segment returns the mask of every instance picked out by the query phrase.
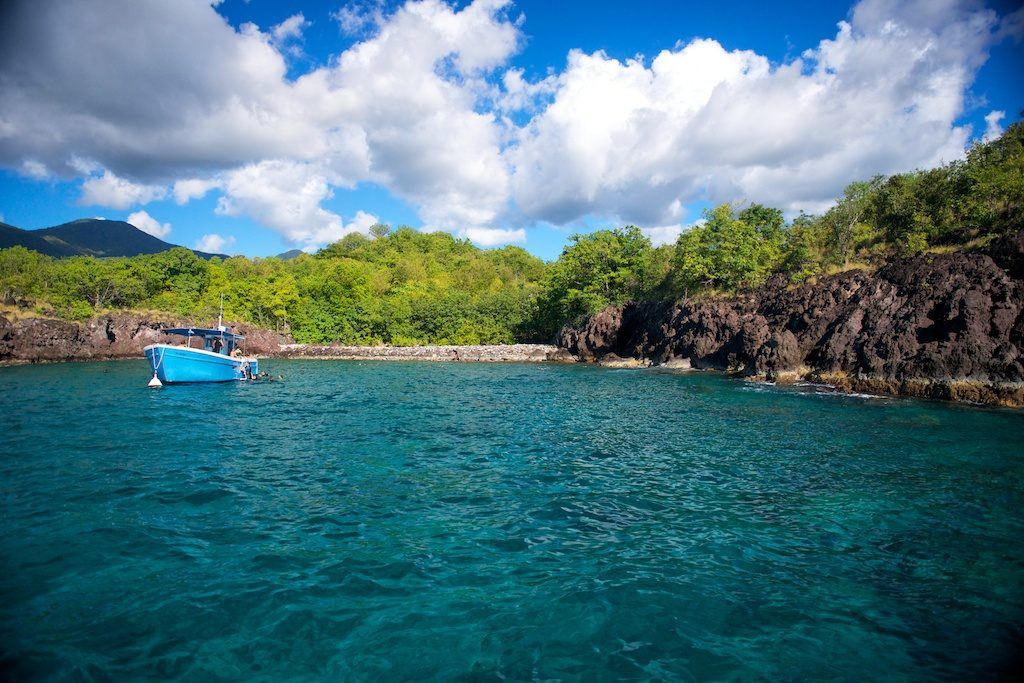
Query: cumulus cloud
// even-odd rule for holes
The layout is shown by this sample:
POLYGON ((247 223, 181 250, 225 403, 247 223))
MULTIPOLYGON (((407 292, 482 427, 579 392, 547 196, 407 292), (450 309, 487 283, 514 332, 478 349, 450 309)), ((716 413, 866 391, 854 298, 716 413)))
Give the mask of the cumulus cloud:
POLYGON ((502 79, 502 90, 498 98, 498 106, 503 110, 511 112, 519 111, 534 112, 550 98, 557 90, 559 82, 557 76, 551 75, 539 81, 530 82, 525 79, 523 69, 511 68, 504 72, 502 79))
POLYGON ((460 235, 468 239, 481 246, 487 247, 526 241, 526 232, 524 228, 512 229, 482 228, 469 228, 464 230, 460 231, 460 235))
POLYGON ((998 111, 994 110, 985 116, 986 130, 983 138, 986 142, 997 138, 1002 135, 1003 129, 1001 122, 1005 115, 1005 111, 998 111))
MULTIPOLYGON (((520 43, 519 29, 502 15, 507 0, 479 0, 458 10, 439 0, 407 3, 385 18, 380 5, 368 5, 368 21, 379 22, 377 32, 324 65, 290 81, 282 42, 300 37, 307 20, 298 14, 264 32, 250 23, 235 30, 203 0, 138 4, 131 13, 99 0, 71 3, 45 0, 13 4, 0 25, 0 114, 0 165, 17 166, 29 157, 63 175, 80 175, 70 156, 92 159, 115 178, 128 178, 139 186, 240 172, 271 159, 316 166, 331 187, 352 187, 361 182, 376 182, 420 208, 422 220, 454 229, 490 225, 500 216, 508 201, 508 168, 501 155, 503 134, 496 115, 479 107, 487 88, 483 75, 505 64, 520 43)), ((186 200, 198 186, 185 184, 176 199, 186 200)), ((318 230, 330 222, 330 216, 317 215, 318 230)), ((89 191, 89 201, 107 196, 89 191)))
POLYGON ((127 222, 140 230, 160 239, 166 238, 171 233, 171 223, 165 223, 162 224, 145 211, 141 210, 131 214, 127 218, 127 222))
POLYGON ((269 30, 270 41, 273 46, 283 53, 293 57, 302 57, 304 53, 301 46, 304 30, 312 25, 301 12, 289 17, 281 23, 274 26, 269 30))
POLYGON ((117 176, 108 170, 104 170, 101 175, 89 177, 83 184, 79 203, 83 205, 95 205, 118 209, 126 209, 135 205, 142 205, 166 197, 166 188, 156 185, 138 184, 117 176))
POLYGON ((51 175, 46 165, 32 159, 28 159, 22 162, 20 170, 23 175, 39 180, 47 178, 51 175))
POLYGON ((172 3, 134 3, 129 13, 116 3, 91 0, 71 3, 45 0, 7 3, 0 27, 0 118, 8 124, 0 139, 0 164, 11 165, 30 157, 65 176, 78 174, 70 157, 88 158, 121 177, 131 178, 134 182, 161 183, 247 163, 255 158, 284 155, 322 155, 323 126, 294 99, 284 56, 272 44, 272 37, 249 24, 236 31, 206 1, 188 0, 172 3))
POLYGON ((360 211, 347 225, 340 215, 324 209, 320 204, 333 196, 326 172, 316 165, 280 160, 272 160, 249 165, 226 174, 223 184, 223 195, 218 202, 216 213, 229 216, 248 215, 259 222, 280 232, 290 243, 305 246, 321 244, 339 239, 348 233, 357 231, 367 233, 371 225, 378 221, 375 216, 360 211))
POLYGON ((173 188, 173 192, 176 202, 180 205, 186 204, 193 199, 201 199, 211 190, 222 187, 222 182, 216 178, 202 179, 204 178, 186 178, 175 182, 173 188))
POLYGON ((372 0, 368 2, 351 2, 344 5, 330 15, 338 24, 341 31, 346 35, 362 37, 369 31, 378 27, 384 23, 385 19, 383 0, 372 0))
POLYGON ((519 29, 501 17, 504 0, 478 0, 459 12, 435 0, 404 5, 379 28, 378 34, 343 53, 329 76, 338 93, 371 106, 349 107, 343 119, 358 125, 369 152, 368 178, 389 188, 397 195, 419 206, 423 222, 452 229, 462 226, 488 226, 503 212, 508 200, 508 169, 501 156, 501 133, 495 114, 477 112, 478 97, 485 89, 480 75, 501 65, 518 49, 519 29))
POLYGON ((683 229, 682 225, 668 225, 664 226, 657 226, 641 228, 641 230, 651 241, 653 246, 657 247, 668 244, 672 244, 676 242, 683 229))
POLYGON ((302 13, 298 13, 289 17, 281 23, 276 25, 271 29, 270 33, 274 41, 279 44, 289 40, 301 38, 303 30, 311 24, 302 13))
POLYGON ((226 249, 235 243, 235 237, 231 236, 224 237, 216 233, 204 234, 195 244, 194 248, 199 251, 210 253, 224 253, 226 249))
POLYGON ((714 201, 756 200, 791 210, 825 205, 852 179, 934 165, 961 156, 971 131, 954 123, 963 110, 965 94, 999 25, 994 13, 967 1, 894 3, 888 0, 863 0, 832 37, 791 62, 778 65, 751 51, 727 50, 715 40, 701 39, 658 54, 649 64, 640 58, 621 62, 601 53, 572 52, 549 106, 525 126, 511 155, 514 167, 513 190, 518 207, 533 217, 561 224, 588 214, 614 215, 643 224, 667 224, 679 218, 682 204, 699 199, 714 201))
POLYGON ((795 59, 778 65, 753 51, 729 50, 713 39, 697 39, 647 58, 618 61, 603 53, 570 52, 565 69, 532 82, 509 62, 524 41, 519 24, 508 17, 509 0, 478 0, 457 8, 441 0, 410 1, 390 12, 377 0, 345 6, 332 16, 358 43, 297 78, 290 78, 286 58, 310 21, 299 13, 272 27, 233 27, 204 0, 134 4, 131 13, 103 0, 20 0, 6 7, 0 42, 0 164, 32 176, 83 177, 82 202, 120 209, 165 197, 169 186, 179 204, 219 189, 218 213, 248 216, 305 248, 363 228, 358 216, 347 222, 324 206, 335 191, 375 182, 416 207, 423 222, 489 244, 523 240, 526 234, 506 227, 531 220, 565 224, 590 214, 654 227, 667 237, 693 201, 759 201, 790 210, 823 208, 852 179, 941 163, 960 156, 973 131, 957 124, 967 90, 993 41, 1021 36, 1022 13, 1000 18, 974 0, 862 0, 833 34, 795 59))
POLYGON ((1006 15, 1002 20, 997 35, 997 40, 1010 39, 1016 42, 1020 42, 1024 37, 1024 7, 1021 7, 1015 11, 1006 15))

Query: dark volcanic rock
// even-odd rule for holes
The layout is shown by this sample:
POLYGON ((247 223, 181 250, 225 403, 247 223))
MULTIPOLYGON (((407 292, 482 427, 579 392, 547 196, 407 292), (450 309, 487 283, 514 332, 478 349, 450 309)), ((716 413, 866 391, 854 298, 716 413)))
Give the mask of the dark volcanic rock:
POLYGON ((5 316, 0 316, 0 359, 10 356, 12 350, 14 345, 14 328, 11 322, 5 316))
POLYGON ((864 390, 987 402, 1015 403, 1024 394, 1019 386, 992 390, 993 385, 1018 385, 1024 381, 1024 233, 996 242, 986 254, 929 255, 892 262, 873 273, 852 270, 793 288, 777 276, 753 296, 714 300, 681 300, 673 304, 632 304, 607 309, 559 332, 557 343, 581 360, 599 360, 606 355, 664 363, 674 359, 688 359, 693 367, 722 369, 748 376, 774 377, 785 371, 834 380, 844 376, 864 390))
POLYGON ((1024 279, 1024 230, 1015 234, 1001 238, 992 243, 986 251, 999 267, 1004 269, 1012 277, 1018 280, 1024 279))
POLYGON ((13 358, 20 360, 46 361, 63 360, 75 357, 81 350, 84 344, 85 336, 83 328, 77 324, 59 320, 41 319, 31 319, 12 323, 12 337, 10 345, 10 352, 13 358))

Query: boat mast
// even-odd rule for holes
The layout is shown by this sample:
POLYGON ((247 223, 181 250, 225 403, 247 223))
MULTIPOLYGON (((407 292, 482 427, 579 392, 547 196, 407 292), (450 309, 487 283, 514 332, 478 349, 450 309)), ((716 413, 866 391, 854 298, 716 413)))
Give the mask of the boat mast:
POLYGON ((218 319, 218 330, 223 332, 222 318, 223 316, 223 291, 220 296, 220 307, 218 319))

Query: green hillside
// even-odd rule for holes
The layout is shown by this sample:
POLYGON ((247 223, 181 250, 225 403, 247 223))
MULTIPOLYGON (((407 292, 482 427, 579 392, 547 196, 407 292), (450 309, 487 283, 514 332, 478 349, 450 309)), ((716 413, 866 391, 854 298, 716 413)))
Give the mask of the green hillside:
POLYGON ((5 223, 0 223, 0 248, 7 248, 15 246, 21 246, 51 256, 60 257, 71 256, 81 252, 71 246, 63 243, 56 238, 49 240, 35 231, 27 231, 5 223))
MULTIPOLYGON (((0 248, 19 245, 46 255, 60 258, 69 256, 82 255, 101 257, 127 257, 164 252, 177 247, 145 232, 126 222, 100 219, 80 219, 65 224, 36 230, 26 230, 0 223, 0 248)), ((194 251, 199 257, 206 258, 223 255, 194 251)))

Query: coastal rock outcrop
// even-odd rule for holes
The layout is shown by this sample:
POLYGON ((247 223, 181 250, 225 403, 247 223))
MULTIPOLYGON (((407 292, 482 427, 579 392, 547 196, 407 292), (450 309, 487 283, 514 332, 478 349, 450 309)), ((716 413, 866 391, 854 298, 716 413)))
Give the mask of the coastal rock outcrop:
MULTIPOLYGON (((110 313, 79 323, 47 318, 29 318, 12 321, 0 315, 0 364, 131 358, 142 358, 144 346, 168 339, 159 331, 169 327, 186 327, 197 323, 180 318, 122 313, 110 313)), ((564 349, 552 345, 538 344, 483 345, 469 346, 432 345, 408 347, 319 345, 296 344, 291 337, 246 323, 233 326, 234 331, 245 336, 244 351, 261 356, 358 360, 408 360, 484 362, 574 362, 575 358, 564 349)))
POLYGON ((685 299, 672 303, 632 303, 606 309, 560 331, 556 343, 582 361, 600 361, 603 357, 630 358, 660 365, 684 359, 694 368, 715 368, 755 378, 807 377, 848 389, 1024 406, 1024 232, 996 242, 986 253, 954 253, 895 260, 873 272, 852 270, 793 287, 777 276, 752 295, 723 299, 685 299))
MULTIPOLYGON (((45 318, 30 318, 12 321, 0 315, 0 362, 41 362, 142 357, 144 346, 168 339, 159 331, 168 327, 195 325, 197 323, 174 317, 150 316, 119 312, 98 316, 81 323, 45 318)), ((245 351, 261 355, 277 353, 281 346, 293 342, 290 338, 272 331, 241 323, 234 330, 247 336, 245 351)))

